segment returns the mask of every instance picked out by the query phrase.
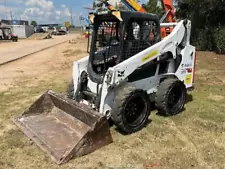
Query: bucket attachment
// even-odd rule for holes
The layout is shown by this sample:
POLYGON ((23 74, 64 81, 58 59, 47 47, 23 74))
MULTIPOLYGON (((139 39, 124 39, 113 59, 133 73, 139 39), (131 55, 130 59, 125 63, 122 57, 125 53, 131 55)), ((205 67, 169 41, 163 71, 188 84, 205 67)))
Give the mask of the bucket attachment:
POLYGON ((91 153, 100 148, 113 142, 112 139, 107 118, 101 115, 93 110, 87 106, 66 98, 50 90, 44 94, 27 110, 18 118, 14 121, 25 134, 32 140, 44 151, 58 164, 62 164, 68 162, 71 158, 78 157, 91 153))

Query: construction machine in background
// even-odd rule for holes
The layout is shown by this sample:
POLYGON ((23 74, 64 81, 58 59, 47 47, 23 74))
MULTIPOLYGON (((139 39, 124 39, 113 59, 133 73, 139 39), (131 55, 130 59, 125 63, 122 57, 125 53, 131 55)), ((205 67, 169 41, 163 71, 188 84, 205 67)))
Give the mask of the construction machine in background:
MULTIPOLYGON (((174 8, 172 0, 161 0, 161 3, 163 8, 165 12, 165 13, 160 20, 160 24, 161 23, 172 23, 176 22, 176 15, 175 8, 174 8)), ((127 6, 129 10, 145 13, 147 13, 147 11, 140 5, 139 4, 136 0, 121 0, 125 6, 127 6)), ((163 25, 163 24, 161 26, 161 37, 163 38, 167 36, 171 33, 173 29, 173 25, 169 27, 168 28, 167 24, 163 25)))
POLYGON ((122 133, 132 134, 139 131, 145 127, 148 123, 150 114, 152 109, 150 105, 154 104, 159 113, 166 116, 176 115, 182 111, 185 105, 187 92, 194 87, 195 64, 196 54, 195 47, 190 44, 191 26, 191 21, 187 20, 183 20, 171 24, 167 22, 167 26, 174 26, 173 30, 167 37, 161 38, 161 26, 159 17, 154 14, 129 11, 118 11, 107 11, 90 13, 89 17, 93 27, 91 46, 89 55, 73 63, 73 78, 68 91, 68 96, 60 95, 55 92, 50 90, 45 93, 20 116, 15 121, 22 131, 59 164, 63 164, 73 158, 86 155, 113 142, 109 129, 108 120, 112 121, 122 133))
MULTIPOLYGON (((163 38, 169 35, 172 31, 174 27, 174 25, 170 23, 172 23, 176 22, 176 11, 173 5, 173 4, 172 0, 161 0, 161 3, 163 8, 165 12, 165 14, 161 17, 160 21, 161 25, 161 37, 163 38), (170 26, 169 27, 167 23, 169 23, 170 26)), ((130 11, 134 11, 143 13, 147 13, 147 11, 135 0, 121 0, 121 1, 130 11)), ((101 7, 104 5, 108 10, 112 11, 116 10, 108 1, 110 0, 99 0, 99 3, 95 4, 98 6, 96 7, 101 7)), ((87 51, 89 54, 89 50, 90 34, 87 30, 86 37, 88 38, 88 42, 87 51)))
MULTIPOLYGON (((169 35, 172 31, 174 27, 174 23, 173 25, 172 23, 176 22, 176 11, 173 5, 173 4, 172 0, 161 0, 161 3, 163 8, 165 12, 165 14, 161 17, 160 21, 161 25, 161 38, 163 38, 169 35), (167 23, 169 23, 169 27, 168 25, 167 23)), ((135 0, 121 0, 121 1, 130 11, 134 11, 143 13, 147 13, 147 11, 135 0)), ((99 3, 95 4, 98 6, 96 7, 102 7, 104 4, 109 11, 113 11, 116 10, 115 7, 113 7, 108 1, 110 0, 99 0, 99 3)), ((90 30, 88 31, 87 31, 85 35, 88 40, 87 52, 89 53, 90 41, 90 30)))
MULTIPOLYGON (((175 23, 177 21, 176 16, 176 11, 173 5, 172 0, 161 0, 165 13, 162 17, 160 21, 160 23, 163 23, 166 18, 166 21, 167 19, 166 23, 175 23)), ((163 26, 163 24, 162 25, 161 32, 161 36, 164 37, 168 36, 173 30, 174 28, 173 24, 172 26, 163 26)))
POLYGON ((18 40, 18 36, 16 35, 12 32, 12 28, 8 26, 0 26, 0 42, 3 41, 8 41, 17 42, 18 40))

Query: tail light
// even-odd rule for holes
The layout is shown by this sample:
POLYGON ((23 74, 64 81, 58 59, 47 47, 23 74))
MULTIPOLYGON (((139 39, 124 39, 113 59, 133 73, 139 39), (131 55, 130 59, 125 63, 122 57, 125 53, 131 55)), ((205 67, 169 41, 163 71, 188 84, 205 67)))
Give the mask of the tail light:
POLYGON ((192 68, 188 68, 186 69, 188 73, 192 73, 193 69, 192 68))

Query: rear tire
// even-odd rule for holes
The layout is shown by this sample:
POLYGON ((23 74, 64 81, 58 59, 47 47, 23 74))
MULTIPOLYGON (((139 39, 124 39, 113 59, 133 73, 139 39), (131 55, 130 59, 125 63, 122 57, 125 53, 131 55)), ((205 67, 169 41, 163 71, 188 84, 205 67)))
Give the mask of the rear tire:
POLYGON ((161 115, 167 116, 171 115, 175 115, 179 113, 183 108, 186 101, 186 99, 187 91, 185 86, 180 80, 170 78, 172 79, 168 79, 164 80, 159 86, 157 94, 156 92, 155 102, 157 109, 161 115))
POLYGON ((146 92, 142 90, 138 90, 134 88, 129 86, 130 87, 122 87, 124 88, 118 90, 115 99, 114 106, 115 106, 112 113, 111 118, 115 125, 125 133, 128 134, 136 132, 140 130, 144 127, 145 127, 148 120, 148 118, 150 114, 150 101, 148 96, 146 92))

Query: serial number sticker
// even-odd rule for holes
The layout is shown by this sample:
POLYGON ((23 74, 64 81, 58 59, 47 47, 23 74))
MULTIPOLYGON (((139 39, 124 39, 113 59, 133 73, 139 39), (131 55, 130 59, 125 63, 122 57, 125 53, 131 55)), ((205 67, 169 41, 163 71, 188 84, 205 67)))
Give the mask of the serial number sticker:
POLYGON ((158 51, 156 50, 152 52, 142 58, 142 62, 144 62, 148 60, 157 55, 158 55, 158 51))
POLYGON ((186 69, 182 69, 181 72, 182 76, 184 74, 186 74, 186 69))
POLYGON ((190 74, 186 76, 185 79, 185 84, 191 84, 192 80, 192 74, 190 74))

